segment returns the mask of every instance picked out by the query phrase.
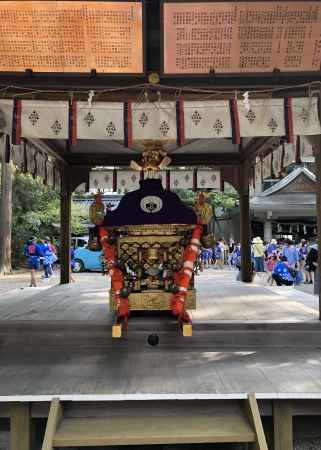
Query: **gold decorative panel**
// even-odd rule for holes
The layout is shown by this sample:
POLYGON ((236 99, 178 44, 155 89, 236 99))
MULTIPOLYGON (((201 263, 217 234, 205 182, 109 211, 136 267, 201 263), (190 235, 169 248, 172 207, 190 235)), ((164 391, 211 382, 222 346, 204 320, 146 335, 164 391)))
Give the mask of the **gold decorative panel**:
MULTIPOLYGON (((138 293, 132 293, 129 295, 130 309, 133 310, 170 310, 170 302, 172 295, 171 293, 158 290, 153 291, 149 290, 138 293)), ((187 292, 186 305, 187 309, 192 310, 196 309, 196 293, 194 289, 192 289, 187 292)), ((111 311, 116 310, 116 305, 114 291, 110 289, 110 302, 109 307, 111 311)))

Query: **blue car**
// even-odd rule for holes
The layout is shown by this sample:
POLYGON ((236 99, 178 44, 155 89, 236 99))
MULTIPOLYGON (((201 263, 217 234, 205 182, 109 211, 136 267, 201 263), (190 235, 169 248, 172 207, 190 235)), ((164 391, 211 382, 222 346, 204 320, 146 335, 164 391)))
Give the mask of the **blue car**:
POLYGON ((73 268, 73 272, 82 272, 87 270, 90 271, 102 271, 102 251, 93 251, 83 247, 78 247, 74 253, 74 259, 75 263, 73 268))

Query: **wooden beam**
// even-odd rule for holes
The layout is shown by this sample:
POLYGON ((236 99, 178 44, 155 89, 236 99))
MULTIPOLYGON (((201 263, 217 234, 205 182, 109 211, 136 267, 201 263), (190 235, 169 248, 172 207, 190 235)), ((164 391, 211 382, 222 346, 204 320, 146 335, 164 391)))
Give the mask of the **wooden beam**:
POLYGON ((42 450, 52 450, 54 449, 53 445, 54 437, 56 433, 58 427, 63 418, 63 413, 62 406, 58 398, 54 398, 51 403, 45 434, 44 441, 43 440, 42 450))
POLYGON ((274 435, 274 450, 293 450, 293 432, 292 413, 292 409, 291 402, 286 400, 273 400, 273 413, 274 435))
MULTIPOLYGON (((240 156, 238 153, 222 154, 216 153, 196 154, 198 153, 190 154, 169 154, 172 160, 171 165, 174 166, 184 166, 188 165, 193 166, 234 166, 240 164, 240 156)), ((66 161, 74 167, 79 166, 87 167, 91 168, 97 166, 129 166, 132 160, 139 161, 140 158, 136 155, 123 153, 124 154, 97 154, 88 152, 88 154, 79 154, 73 153, 66 156, 66 161)))
POLYGON ((29 403, 16 403, 11 406, 10 411, 10 450, 32 450, 31 445, 31 426, 30 407, 29 403))
POLYGON ((252 280, 251 246, 251 228, 250 213, 249 190, 249 169, 248 164, 244 163, 239 166, 239 188, 240 210, 240 232, 241 254, 241 280, 244 282, 251 282, 252 280))
POLYGON ((256 439, 253 446, 255 450, 268 450, 268 448, 262 423, 261 418, 256 399, 255 394, 250 393, 247 400, 246 407, 249 419, 255 432, 256 439))
POLYGON ((71 227, 71 196, 72 192, 71 187, 71 170, 69 167, 62 170, 61 190, 60 199, 60 269, 60 280, 61 284, 66 284, 70 283, 70 249, 71 227))

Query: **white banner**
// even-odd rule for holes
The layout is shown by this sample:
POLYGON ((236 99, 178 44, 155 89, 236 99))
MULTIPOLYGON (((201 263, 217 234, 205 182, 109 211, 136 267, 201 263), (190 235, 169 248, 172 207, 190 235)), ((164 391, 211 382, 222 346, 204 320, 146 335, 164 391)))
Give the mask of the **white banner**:
POLYGON ((13 110, 13 100, 5 99, 1 99, 0 102, 0 128, 1 132, 11 135, 12 133, 13 110))
POLYGON ((68 102, 64 101, 43 101, 39 100, 35 101, 29 100, 23 100, 22 103, 21 128, 21 137, 52 139, 68 139, 69 121, 69 117, 68 102))
POLYGON ((47 178, 46 176, 47 185, 52 187, 53 185, 54 187, 54 166, 52 162, 48 160, 46 164, 46 170, 47 178))
POLYGON ((118 140, 124 140, 124 108, 123 103, 111 102, 113 103, 98 102, 94 102, 91 107, 88 106, 88 102, 77 102, 77 138, 82 139, 118 140))
POLYGON ((60 193, 61 191, 61 174, 59 169, 57 168, 55 168, 54 173, 54 186, 56 191, 60 193))
POLYGON ((318 99, 314 97, 308 98, 292 98, 293 112, 293 122, 294 134, 299 135, 314 135, 321 134, 321 127, 318 112, 318 99))
POLYGON ((255 194, 261 193, 262 191, 262 163, 260 159, 258 157, 255 166, 255 178, 254 176, 255 184, 255 194))
POLYGON ((245 107, 243 100, 238 100, 238 106, 240 125, 240 133, 241 137, 253 137, 276 136, 285 136, 284 109, 284 99, 249 99, 250 110, 245 107))
POLYGON ((313 149, 313 147, 312 146, 304 136, 300 136, 300 158, 302 162, 314 162, 315 160, 313 149))
POLYGON ((35 156, 35 152, 34 148, 27 144, 26 147, 26 159, 27 165, 26 169, 29 174, 34 175, 36 170, 35 156))
POLYGON ((176 107, 175 102, 156 102, 154 103, 132 103, 132 127, 133 141, 138 140, 177 140, 176 107))
POLYGON ((45 155, 41 152, 38 151, 36 154, 36 172, 37 176, 38 176, 44 180, 46 179, 46 160, 45 155))
POLYGON ((130 191, 134 190, 139 189, 140 173, 139 171, 127 170, 119 170, 121 171, 117 171, 117 190, 124 192, 130 191))
POLYGON ((95 191, 99 190, 104 191, 112 191, 113 189, 113 172, 111 171, 91 171, 89 175, 89 190, 91 191, 95 191))
POLYGON ((264 180, 271 177, 271 154, 268 154, 262 161, 262 176, 263 180, 264 180))
POLYGON ((220 175, 220 171, 214 170, 198 170, 197 173, 197 188, 202 188, 213 189, 219 191, 220 191, 221 185, 220 175))
POLYGON ((282 169, 282 156, 283 150, 282 146, 280 146, 273 152, 272 157, 272 168, 274 177, 278 178, 280 173, 282 169))
POLYGON ((295 162, 295 144, 290 144, 286 143, 285 145, 284 143, 284 151, 283 166, 284 168, 290 165, 295 162))
POLYGON ((24 155, 23 146, 21 145, 11 145, 11 158, 13 163, 17 168, 19 171, 23 171, 24 169, 24 155))
POLYGON ((219 100, 215 101, 207 101, 203 102, 189 101, 184 102, 185 139, 196 139, 203 138, 207 139, 212 138, 228 138, 232 137, 232 131, 229 104, 229 100, 219 100))
POLYGON ((170 171, 170 188, 173 189, 193 189, 193 171, 186 171, 172 170, 174 171, 170 171))

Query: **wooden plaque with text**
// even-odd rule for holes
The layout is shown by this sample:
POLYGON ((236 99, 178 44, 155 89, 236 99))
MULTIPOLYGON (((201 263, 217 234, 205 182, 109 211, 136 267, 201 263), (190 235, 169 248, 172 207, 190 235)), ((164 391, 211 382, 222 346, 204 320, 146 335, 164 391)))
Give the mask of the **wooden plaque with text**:
POLYGON ((93 68, 99 73, 111 73, 140 74, 144 72, 143 40, 143 19, 142 2, 128 1, 109 2, 89 1, 0 1, 0 72, 17 72, 31 69, 36 72, 90 72, 93 68))
POLYGON ((285 72, 319 71, 321 60, 321 3, 317 1, 269 1, 193 2, 173 2, 165 0, 163 4, 163 72, 167 74, 205 74, 213 70, 217 73, 258 73, 271 72, 275 69, 285 72))

